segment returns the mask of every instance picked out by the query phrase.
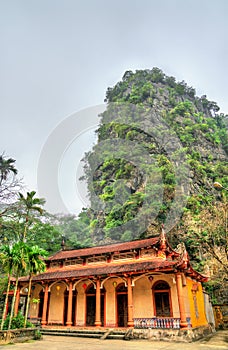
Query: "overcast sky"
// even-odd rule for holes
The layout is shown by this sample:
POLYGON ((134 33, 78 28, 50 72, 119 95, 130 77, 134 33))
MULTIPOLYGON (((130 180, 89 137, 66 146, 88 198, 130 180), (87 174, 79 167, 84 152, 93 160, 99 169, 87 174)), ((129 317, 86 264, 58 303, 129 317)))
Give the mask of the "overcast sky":
MULTIPOLYGON (((21 177, 23 177, 28 190, 37 189, 37 169, 41 151, 57 126, 74 113, 103 103, 107 87, 112 86, 120 80, 126 70, 132 70, 159 67, 168 75, 173 75, 179 80, 184 80, 191 86, 195 87, 198 95, 206 94, 209 99, 216 101, 224 113, 228 113, 227 83, 228 71, 228 0, 103 0, 0 0, 0 119, 0 152, 14 158, 21 177)), ((64 184, 74 182, 76 167, 74 163, 71 170, 69 165, 74 157, 79 159, 90 148, 94 138, 91 131, 82 132, 81 139, 77 137, 76 143, 62 158, 62 164, 68 160, 67 173, 71 173, 70 178, 60 169, 59 189, 68 209, 78 212, 83 204, 78 196, 72 200, 66 193, 72 191, 69 186, 64 189, 64 184)), ((49 206, 48 210, 59 210, 49 206)), ((42 198, 47 194, 41 192, 42 198)))

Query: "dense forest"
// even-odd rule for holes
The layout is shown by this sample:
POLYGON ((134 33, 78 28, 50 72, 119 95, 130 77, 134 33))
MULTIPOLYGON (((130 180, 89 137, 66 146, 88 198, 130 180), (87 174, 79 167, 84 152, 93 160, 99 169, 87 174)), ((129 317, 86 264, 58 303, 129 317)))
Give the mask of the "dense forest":
POLYGON ((98 142, 89 153, 85 154, 84 161, 85 174, 83 179, 87 181, 91 204, 90 208, 84 208, 78 216, 70 215, 51 215, 43 210, 44 200, 37 198, 34 191, 23 194, 21 182, 18 178, 14 160, 2 154, 0 161, 0 242, 5 245, 24 240, 30 246, 38 245, 50 254, 60 249, 62 240, 68 249, 122 241, 133 240, 159 234, 163 224, 170 243, 174 247, 181 241, 185 243, 195 268, 207 274, 211 273, 211 281, 207 287, 216 302, 222 293, 215 293, 217 286, 227 285, 228 277, 227 197, 228 178, 227 167, 228 148, 227 133, 228 117, 220 112, 216 102, 207 100, 206 94, 198 98, 194 88, 188 86, 184 81, 178 83, 175 78, 165 75, 158 67, 151 70, 127 71, 120 82, 113 87, 107 89, 106 98, 107 108, 100 118, 100 123, 97 131, 98 142))

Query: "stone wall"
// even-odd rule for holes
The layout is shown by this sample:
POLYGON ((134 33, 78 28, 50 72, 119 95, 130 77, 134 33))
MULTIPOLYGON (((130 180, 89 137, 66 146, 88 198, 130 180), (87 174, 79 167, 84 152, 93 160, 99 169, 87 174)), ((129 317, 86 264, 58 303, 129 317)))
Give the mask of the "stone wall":
POLYGON ((33 328, 28 328, 24 329, 20 329, 0 331, 0 345, 2 345, 10 343, 23 342, 32 339, 34 339, 37 331, 37 329, 33 328))
POLYGON ((156 340, 183 342, 190 342, 195 341, 209 335, 214 332, 214 328, 209 325, 206 326, 205 326, 189 329, 179 329, 181 330, 173 329, 129 329, 125 337, 126 340, 137 339, 146 339, 154 341, 156 340))

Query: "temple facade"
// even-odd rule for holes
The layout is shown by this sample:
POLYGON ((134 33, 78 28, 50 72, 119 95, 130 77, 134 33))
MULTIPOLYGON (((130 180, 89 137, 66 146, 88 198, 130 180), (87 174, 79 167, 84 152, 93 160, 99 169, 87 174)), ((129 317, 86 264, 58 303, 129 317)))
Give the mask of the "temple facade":
MULTIPOLYGON (((72 250, 62 250, 49 257, 46 261, 48 269, 44 273, 34 276, 32 280, 32 291, 29 315, 31 320, 40 319, 43 327, 49 325, 59 325, 69 327, 85 327, 89 326, 113 328, 117 327, 150 328, 171 328, 176 329, 193 328, 208 325, 205 306, 202 282, 206 282, 207 278, 193 269, 190 264, 189 257, 184 246, 180 244, 176 250, 172 249, 163 231, 159 236, 146 239, 89 248, 72 250)), ((28 290, 28 278, 21 277, 15 307, 16 312, 24 304, 28 290)))

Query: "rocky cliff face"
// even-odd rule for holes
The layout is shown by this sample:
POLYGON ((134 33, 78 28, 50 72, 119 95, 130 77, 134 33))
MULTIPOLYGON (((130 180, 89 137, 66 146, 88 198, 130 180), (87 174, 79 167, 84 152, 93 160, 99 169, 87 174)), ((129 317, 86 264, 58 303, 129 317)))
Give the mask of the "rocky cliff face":
POLYGON ((193 216, 199 212, 201 207, 213 202, 214 198, 218 197, 213 187, 214 181, 220 181, 225 187, 227 182, 227 154, 228 150, 227 135, 227 116, 219 113, 219 108, 215 102, 207 100, 206 96, 197 97, 193 88, 188 86, 185 82, 176 82, 175 78, 166 76, 160 69, 153 69, 134 72, 128 71, 124 74, 123 79, 112 88, 108 88, 106 96, 107 110, 103 113, 98 131, 98 143, 87 157, 86 171, 92 203, 90 214, 91 218, 91 230, 94 242, 117 240, 128 240, 157 233, 161 223, 165 223, 167 230, 172 234, 181 221, 183 212, 189 209, 193 216))

